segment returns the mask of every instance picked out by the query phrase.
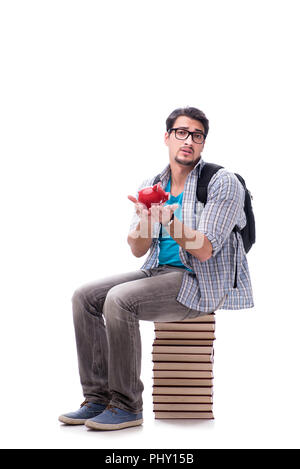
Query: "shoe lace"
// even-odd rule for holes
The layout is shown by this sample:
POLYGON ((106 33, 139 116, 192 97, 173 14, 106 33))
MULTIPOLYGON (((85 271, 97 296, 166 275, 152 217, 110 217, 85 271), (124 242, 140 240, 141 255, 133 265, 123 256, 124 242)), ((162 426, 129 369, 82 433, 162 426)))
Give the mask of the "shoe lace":
POLYGON ((88 405, 88 402, 90 402, 86 399, 81 403, 80 408, 82 408, 84 406, 90 407, 90 405, 88 405))
POLYGON ((117 414, 117 411, 115 410, 115 406, 108 404, 105 410, 109 410, 114 413, 117 414))

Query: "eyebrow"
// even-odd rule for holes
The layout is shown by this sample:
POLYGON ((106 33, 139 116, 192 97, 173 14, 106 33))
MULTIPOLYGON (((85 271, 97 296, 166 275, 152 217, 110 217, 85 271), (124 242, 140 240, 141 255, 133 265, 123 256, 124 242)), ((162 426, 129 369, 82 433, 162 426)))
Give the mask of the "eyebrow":
MULTIPOLYGON (((182 126, 178 127, 184 129, 189 130, 189 128, 184 126, 182 126)), ((199 132, 203 133, 203 130, 199 129, 196 128, 195 131, 199 131, 199 132)))

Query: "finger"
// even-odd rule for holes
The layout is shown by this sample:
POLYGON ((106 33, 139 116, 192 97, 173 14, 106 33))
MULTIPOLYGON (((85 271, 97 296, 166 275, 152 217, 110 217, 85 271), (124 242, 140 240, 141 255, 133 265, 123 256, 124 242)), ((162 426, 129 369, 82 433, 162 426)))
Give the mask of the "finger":
POLYGON ((137 212, 138 216, 142 216, 144 208, 143 206, 137 203, 136 205, 135 203, 136 214, 137 212))
POLYGON ((164 225, 169 222, 171 216, 173 212, 173 209, 172 211, 171 206, 167 206, 162 209, 161 217, 161 221, 163 225, 164 225))
POLYGON ((172 212, 175 212, 176 210, 179 206, 178 204, 170 204, 172 205, 168 205, 168 206, 172 212))
POLYGON ((160 212, 159 206, 155 205, 152 205, 150 209, 151 218, 155 221, 159 221, 159 210, 160 212))
POLYGON ((138 200, 134 197, 130 195, 128 195, 128 199, 134 203, 138 203, 138 200))
POLYGON ((142 203, 138 202, 135 205, 136 211, 140 217, 142 214, 144 217, 145 213, 148 217, 150 215, 150 211, 146 205, 142 203))
POLYGON ((136 207, 136 211, 137 210, 145 209, 148 210, 148 209, 146 205, 140 202, 134 197, 130 195, 127 195, 128 199, 134 203, 135 203, 136 207))
POLYGON ((178 204, 173 204, 169 205, 161 205, 157 208, 162 212, 167 213, 171 213, 170 214, 176 211, 179 206, 178 204))
POLYGON ((146 210, 147 212, 149 211, 148 207, 144 204, 140 202, 137 202, 137 204, 140 210, 146 210))
POLYGON ((166 206, 161 209, 161 213, 165 215, 165 214, 167 215, 171 215, 173 212, 172 207, 170 206, 166 206))

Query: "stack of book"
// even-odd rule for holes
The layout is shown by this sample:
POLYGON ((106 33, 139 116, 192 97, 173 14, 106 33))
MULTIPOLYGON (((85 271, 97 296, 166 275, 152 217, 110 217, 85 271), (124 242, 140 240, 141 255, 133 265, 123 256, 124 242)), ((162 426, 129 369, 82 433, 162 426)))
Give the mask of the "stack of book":
POLYGON ((155 336, 152 353, 153 359, 153 405, 156 419, 173 418, 213 419, 213 343, 215 339, 215 314, 213 313, 195 319, 178 322, 161 323, 155 322, 155 336))

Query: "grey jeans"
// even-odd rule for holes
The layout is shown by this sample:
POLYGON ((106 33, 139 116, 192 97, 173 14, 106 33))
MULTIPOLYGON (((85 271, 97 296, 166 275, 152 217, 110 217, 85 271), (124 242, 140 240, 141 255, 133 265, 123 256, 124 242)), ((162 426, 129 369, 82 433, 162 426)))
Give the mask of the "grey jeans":
POLYGON ((144 387, 140 379, 141 367, 141 341, 139 327, 139 320, 166 322, 178 321, 199 316, 204 313, 187 308, 176 300, 181 285, 184 269, 166 265, 146 270, 139 270, 108 277, 95 282, 84 285, 75 291, 72 298, 74 324, 78 359, 79 373, 84 397, 92 402, 113 405, 117 407, 137 414, 142 411, 142 394, 144 387))

